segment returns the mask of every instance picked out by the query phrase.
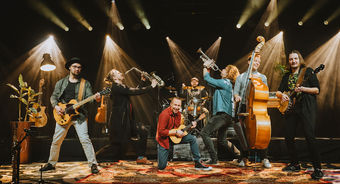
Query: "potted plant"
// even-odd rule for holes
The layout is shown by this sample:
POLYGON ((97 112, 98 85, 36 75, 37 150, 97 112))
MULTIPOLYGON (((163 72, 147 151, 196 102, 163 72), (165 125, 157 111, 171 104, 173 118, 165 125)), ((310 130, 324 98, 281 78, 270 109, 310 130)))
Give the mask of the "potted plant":
MULTIPOLYGON (((25 130, 29 129, 32 122, 28 122, 28 117, 37 112, 37 109, 32 107, 36 100, 36 97, 42 93, 37 93, 27 84, 28 83, 23 81, 23 76, 20 74, 18 78, 19 86, 19 88, 9 83, 6 85, 13 89, 16 93, 17 94, 11 94, 9 98, 18 99, 18 121, 13 121, 11 122, 13 137, 13 144, 15 145, 26 135, 25 130)), ((20 159, 20 163, 27 163, 29 160, 29 138, 26 138, 21 144, 20 159)))

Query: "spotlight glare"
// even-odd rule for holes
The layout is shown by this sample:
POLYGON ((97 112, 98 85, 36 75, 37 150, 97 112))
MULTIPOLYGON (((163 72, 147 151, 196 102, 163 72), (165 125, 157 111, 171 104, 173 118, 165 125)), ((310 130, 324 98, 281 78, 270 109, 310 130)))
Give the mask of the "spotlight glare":
POLYGON ((264 25, 266 26, 264 27, 266 27, 270 26, 269 25, 268 21, 267 23, 266 21, 264 25))
POLYGON ((92 29, 94 28, 90 26, 88 29, 90 31, 94 30, 92 29))
POLYGON ((150 25, 146 25, 146 29, 150 30, 149 29, 152 27, 150 25))
POLYGON ((66 32, 70 30, 68 29, 70 28, 66 27, 64 29, 66 32))
POLYGON ((299 26, 302 26, 303 24, 302 20, 301 22, 300 20, 298 23, 299 26))
POLYGON ((167 35, 166 37, 167 41, 169 38, 167 35))
POLYGON ((324 23, 324 25, 328 25, 329 22, 326 20, 322 23, 324 23))
POLYGON ((54 40, 54 36, 52 34, 51 36, 50 34, 49 39, 54 40))
POLYGON ((42 66, 39 68, 43 71, 52 71, 56 69, 56 66, 55 65, 47 64, 42 66))
POLYGON ((236 28, 240 29, 241 28, 241 24, 237 24, 236 27, 236 28))

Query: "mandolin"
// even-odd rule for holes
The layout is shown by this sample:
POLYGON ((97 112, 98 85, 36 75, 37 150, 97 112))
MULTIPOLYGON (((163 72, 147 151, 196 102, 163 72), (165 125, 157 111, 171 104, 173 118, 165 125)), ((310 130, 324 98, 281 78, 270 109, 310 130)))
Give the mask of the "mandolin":
MULTIPOLYGON (((87 103, 95 99, 95 95, 93 95, 79 102, 76 101, 78 100, 73 99, 71 100, 66 104, 59 102, 58 105, 59 106, 61 107, 64 113, 62 114, 58 114, 56 110, 54 108, 53 113, 54 117, 56 121, 59 125, 65 125, 69 123, 73 117, 79 114, 78 109, 78 108, 87 103)), ((101 94, 99 95, 104 95, 110 93, 110 88, 107 88, 99 92, 101 94)))
MULTIPOLYGON (((32 113, 32 116, 29 117, 29 121, 34 122, 36 127, 44 127, 47 123, 47 116, 45 112, 46 108, 46 106, 42 106, 42 95, 40 94, 38 97, 38 102, 33 104, 32 107, 38 111, 36 113, 32 113)), ((44 79, 40 79, 39 84, 39 93, 43 93, 42 92, 42 88, 45 82, 45 80, 44 79)))
POLYGON ((95 117, 95 121, 99 123, 106 123, 107 111, 107 104, 104 103, 104 98, 106 97, 102 96, 101 100, 101 104, 100 107, 97 108, 97 113, 95 117))

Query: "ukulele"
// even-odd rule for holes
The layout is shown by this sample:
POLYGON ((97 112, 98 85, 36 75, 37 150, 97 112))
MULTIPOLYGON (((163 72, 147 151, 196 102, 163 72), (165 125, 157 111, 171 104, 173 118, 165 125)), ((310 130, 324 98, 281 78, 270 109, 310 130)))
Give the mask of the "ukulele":
POLYGON ((32 113, 32 116, 29 117, 29 121, 34 122, 36 127, 44 127, 47 123, 47 116, 45 112, 46 108, 46 106, 43 106, 41 105, 42 99, 42 88, 45 82, 45 80, 44 79, 40 79, 39 84, 39 93, 41 93, 39 96, 38 94, 38 102, 33 104, 32 107, 38 111, 36 113, 32 113))
MULTIPOLYGON (((61 107, 64 113, 62 114, 58 114, 55 108, 53 111, 53 114, 55 119, 58 124, 63 126, 64 125, 68 124, 71 120, 73 116, 79 115, 78 108, 87 103, 93 100, 94 100, 96 95, 93 95, 79 102, 76 101, 78 100, 73 99, 71 100, 66 104, 60 102, 59 101, 58 106, 61 107)), ((101 94, 99 95, 104 95, 110 93, 110 88, 107 88, 99 92, 101 94)))

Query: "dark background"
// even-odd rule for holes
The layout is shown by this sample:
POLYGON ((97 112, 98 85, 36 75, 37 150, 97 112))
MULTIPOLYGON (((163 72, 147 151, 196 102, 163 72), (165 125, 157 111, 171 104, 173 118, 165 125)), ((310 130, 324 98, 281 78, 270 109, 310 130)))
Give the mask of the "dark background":
MULTIPOLYGON (((195 50, 200 47, 207 49, 219 36, 223 37, 217 63, 222 66, 233 63, 246 54, 255 46, 254 35, 258 35, 254 31, 269 2, 251 17, 240 30, 235 28, 236 24, 246 5, 247 1, 243 0, 140 0, 151 26, 151 30, 146 30, 125 0, 117 0, 116 3, 125 29, 121 32, 122 38, 113 38, 124 51, 135 60, 138 65, 150 72, 156 69, 161 77, 167 77, 174 71, 169 50, 165 37, 168 36, 186 52, 195 58, 199 58, 195 50)), ((90 32, 62 9, 60 1, 52 0, 43 1, 71 30, 66 32, 39 14, 29 6, 30 1, 24 0, 2 1, 0 9, 1 28, 0 41, 0 65, 1 91, 5 91, 1 98, 2 103, 1 112, 1 123, 0 138, 2 146, 8 144, 10 137, 9 121, 16 119, 16 102, 8 99, 10 91, 6 85, 7 78, 20 63, 17 60, 31 49, 46 39, 49 34, 53 35, 66 60, 75 56, 86 62, 85 76, 94 85, 105 42, 105 35, 112 32, 109 17, 102 11, 101 7, 109 7, 111 2, 107 0, 76 0, 72 1, 84 17, 94 29, 90 32)), ((278 18, 278 30, 284 31, 284 39, 286 50, 298 49, 305 57, 331 38, 339 31, 339 16, 327 26, 323 25, 324 19, 330 16, 340 5, 340 0, 328 0, 322 8, 301 27, 296 24, 317 0, 296 0, 291 2, 278 18)), ((329 137, 339 137, 339 120, 333 119, 337 109, 330 109, 319 116, 328 118, 324 119, 318 118, 316 136, 329 137), (322 126, 325 120, 329 126, 322 126)), ((282 124, 278 111, 270 110, 273 131, 272 136, 282 136, 282 124)), ((90 114, 89 132, 92 137, 104 137, 101 133, 101 127, 92 121, 94 114, 90 114)), ((42 129, 39 134, 45 136, 52 137, 55 123, 50 115, 48 125, 42 129)), ((72 128, 69 137, 75 137, 72 128)), ((44 103, 50 107, 49 102, 44 103)), ((97 107, 93 106, 93 110, 97 107)))

